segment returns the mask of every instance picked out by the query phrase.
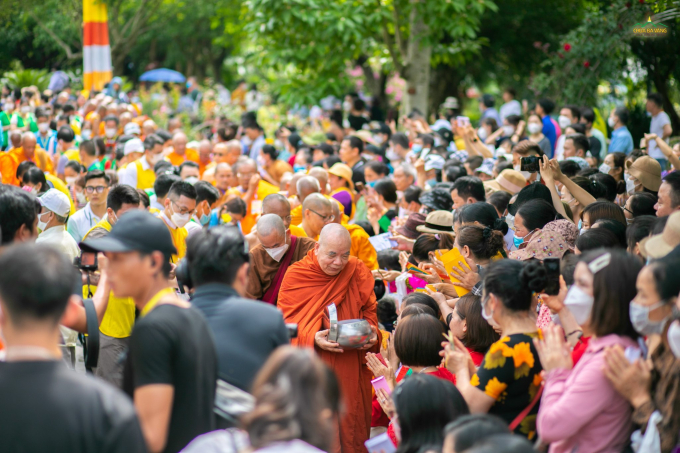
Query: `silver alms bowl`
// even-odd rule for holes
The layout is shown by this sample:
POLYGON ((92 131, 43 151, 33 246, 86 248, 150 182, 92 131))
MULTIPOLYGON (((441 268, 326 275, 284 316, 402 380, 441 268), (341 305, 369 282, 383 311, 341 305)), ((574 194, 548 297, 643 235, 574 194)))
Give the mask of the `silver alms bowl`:
POLYGON ((369 322, 363 319, 355 319, 338 321, 337 316, 337 308, 333 303, 327 307, 330 323, 330 328, 328 338, 329 341, 338 343, 342 348, 349 349, 355 349, 363 346, 368 343, 373 332, 369 322))

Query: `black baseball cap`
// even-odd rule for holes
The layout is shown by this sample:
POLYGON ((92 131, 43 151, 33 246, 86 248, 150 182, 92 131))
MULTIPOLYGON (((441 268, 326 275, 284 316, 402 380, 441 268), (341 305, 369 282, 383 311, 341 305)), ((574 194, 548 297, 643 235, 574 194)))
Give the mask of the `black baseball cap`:
POLYGON ((112 228, 109 234, 101 238, 89 239, 80 243, 81 248, 102 252, 125 252, 136 251, 146 253, 159 251, 168 256, 177 253, 169 231, 163 221, 145 210, 133 210, 123 214, 112 228))
POLYGON ((377 127, 373 129, 372 130, 373 133, 380 133, 384 134, 391 135, 392 132, 390 128, 386 123, 382 122, 381 122, 379 123, 378 123, 377 127))

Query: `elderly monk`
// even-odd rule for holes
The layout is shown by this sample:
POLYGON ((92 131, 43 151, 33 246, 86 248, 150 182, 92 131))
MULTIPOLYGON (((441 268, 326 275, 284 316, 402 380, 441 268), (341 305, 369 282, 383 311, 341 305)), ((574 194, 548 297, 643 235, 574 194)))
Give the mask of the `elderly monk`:
POLYGON ((307 237, 317 240, 322 229, 333 220, 332 206, 331 202, 322 195, 317 193, 313 193, 306 197, 302 205, 303 220, 300 226, 303 228, 307 237))
POLYGON ((308 195, 315 193, 321 193, 321 188, 317 179, 311 176, 302 176, 296 183, 296 189, 297 197, 301 204, 291 211, 292 219, 291 223, 294 225, 300 225, 303 219, 302 216, 302 204, 308 195))
MULTIPOLYGON (((306 237, 306 233, 301 227, 297 226, 291 225, 291 211, 290 204, 287 198, 281 194, 278 193, 269 195, 263 200, 262 209, 262 215, 271 214, 275 214, 280 217, 286 230, 286 234, 290 237, 291 235, 299 238, 306 237)), ((249 244, 249 250, 253 249, 260 243, 257 234, 257 225, 245 236, 249 244)))
POLYGON ((301 260, 315 247, 316 241, 305 237, 299 238, 293 235, 288 236, 283 220, 277 214, 263 214, 257 222, 257 237, 260 244, 250 250, 250 269, 246 291, 247 297, 276 305, 280 287, 286 272, 290 265, 301 260))
POLYGON ((2 183, 20 186, 20 182, 16 176, 16 174, 19 164, 27 160, 35 163, 43 172, 54 173, 53 164, 48 154, 38 146, 35 134, 31 132, 25 132, 21 139, 21 146, 4 153, 0 152, 0 172, 2 176, 2 183))
POLYGON ((262 202, 266 196, 274 193, 278 193, 279 188, 261 179, 257 171, 257 165, 251 158, 246 158, 237 165, 237 175, 239 180, 239 184, 243 199, 247 208, 246 215, 241 222, 241 226, 243 234, 248 234, 256 223, 258 217, 262 212, 262 202))
POLYGON ((176 132, 172 139, 173 151, 169 153, 166 157, 174 166, 178 166, 187 161, 192 161, 199 164, 199 158, 198 154, 195 150, 187 148, 187 143, 188 141, 186 135, 182 132, 176 132))
POLYGON ((212 162, 212 158, 211 157, 213 149, 212 143, 208 140, 205 139, 200 141, 198 149, 199 163, 199 172, 201 176, 212 162))
POLYGON ((212 157, 213 161, 208 165, 202 173, 202 179, 211 183, 214 184, 214 175, 217 164, 226 163, 231 166, 235 164, 242 152, 242 146, 240 142, 236 140, 233 140, 229 142, 223 142, 216 144, 213 148, 212 157))
POLYGON ((317 246, 304 258, 290 267, 283 280, 277 304, 287 323, 298 323, 298 338, 292 340, 292 344, 305 347, 313 347, 324 361, 332 368, 338 378, 346 410, 339 427, 339 448, 334 449, 344 453, 365 451, 364 442, 369 437, 371 416, 371 373, 365 365, 364 357, 368 348, 377 352, 380 338, 377 328, 377 304, 373 289, 374 280, 369 269, 358 259, 350 256, 351 237, 342 225, 330 224, 323 228, 317 246), (374 333, 369 343, 360 349, 344 350, 336 343, 328 342, 328 331, 324 324, 324 311, 331 302, 337 306, 338 320, 365 319, 373 327, 374 333))
POLYGON ((233 172, 231 166, 226 163, 219 163, 215 168, 215 172, 214 174, 215 180, 214 184, 220 193, 220 197, 211 208, 215 208, 221 206, 230 200, 235 197, 240 197, 241 193, 239 189, 230 187, 230 183, 233 176, 233 172))
POLYGON ((336 203, 331 203, 334 218, 333 223, 340 224, 347 229, 350 234, 352 244, 350 251, 350 255, 358 258, 371 270, 376 270, 380 267, 378 265, 377 252, 369 240, 369 235, 361 226, 354 224, 341 223, 341 217, 339 205, 336 203))

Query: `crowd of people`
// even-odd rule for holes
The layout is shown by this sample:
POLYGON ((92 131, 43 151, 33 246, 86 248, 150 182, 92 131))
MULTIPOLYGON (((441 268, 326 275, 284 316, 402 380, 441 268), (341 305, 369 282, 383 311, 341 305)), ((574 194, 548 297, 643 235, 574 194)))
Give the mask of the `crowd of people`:
MULTIPOLYGON (((189 133, 178 116, 156 125, 115 79, 105 93, 39 92, 33 88, 3 92, 0 209, 0 451, 230 452, 445 452, 607 452, 672 453, 680 446, 680 146, 669 140, 674 132, 657 93, 647 95, 650 131, 636 144, 627 126, 631 116, 625 107, 612 108, 605 125, 599 110, 575 105, 556 106, 548 99, 520 103, 512 89, 504 90, 499 110, 494 95, 480 96, 478 126, 460 112, 458 99, 448 98, 433 118, 414 110, 397 122, 379 122, 357 94, 312 108, 305 128, 283 124, 269 137, 258 122, 257 112, 246 109, 238 123, 217 115, 209 129, 189 133)), ((200 98, 195 81, 188 82, 185 104, 200 98)))

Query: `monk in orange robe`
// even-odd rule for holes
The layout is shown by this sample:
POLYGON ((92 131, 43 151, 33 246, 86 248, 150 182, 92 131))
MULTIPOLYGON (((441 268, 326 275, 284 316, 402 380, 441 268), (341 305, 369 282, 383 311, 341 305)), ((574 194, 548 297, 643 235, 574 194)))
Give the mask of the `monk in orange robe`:
POLYGON ((289 267, 283 280, 278 299, 278 307, 283 313, 286 323, 298 323, 298 338, 291 341, 295 345, 314 348, 319 355, 335 372, 339 381, 344 401, 345 412, 340 420, 339 439, 335 452, 352 453, 365 451, 364 442, 369 438, 371 415, 371 373, 365 365, 365 357, 367 350, 375 352, 379 351, 380 337, 378 329, 376 298, 374 292, 374 280, 370 270, 358 259, 350 256, 351 239, 347 230, 342 225, 330 224, 323 228, 318 242, 305 258, 289 267), (366 319, 375 331, 369 342, 360 349, 343 349, 336 343, 328 341, 328 328, 324 324, 324 312, 329 303, 335 303, 339 320, 366 319))
POLYGON ((261 179, 257 171, 258 169, 257 164, 251 159, 246 159, 237 164, 237 174, 240 184, 240 189, 243 194, 242 198, 246 204, 247 208, 247 212, 241 223, 241 227, 243 234, 248 234, 256 223, 258 218, 262 213, 262 203, 265 197, 271 194, 278 193, 279 188, 261 179))
POLYGON ((340 224, 346 228, 350 234, 352 245, 350 251, 350 255, 359 258, 371 270, 376 270, 379 268, 376 250, 370 241, 368 234, 360 225, 344 223, 343 218, 338 203, 331 203, 332 210, 334 218, 333 223, 340 224))
POLYGON ((186 147, 188 140, 185 134, 181 132, 178 132, 174 134, 172 141, 173 147, 173 151, 169 153, 166 157, 174 166, 178 166, 187 161, 192 161, 200 165, 200 160, 197 151, 186 147))
POLYGON ((21 146, 5 153, 0 152, 0 172, 2 177, 0 183, 19 186, 21 182, 16 176, 16 172, 19 164, 27 160, 34 162, 43 172, 50 173, 54 173, 52 161, 48 154, 37 145, 37 141, 35 136, 31 131, 23 134, 21 142, 21 146))

